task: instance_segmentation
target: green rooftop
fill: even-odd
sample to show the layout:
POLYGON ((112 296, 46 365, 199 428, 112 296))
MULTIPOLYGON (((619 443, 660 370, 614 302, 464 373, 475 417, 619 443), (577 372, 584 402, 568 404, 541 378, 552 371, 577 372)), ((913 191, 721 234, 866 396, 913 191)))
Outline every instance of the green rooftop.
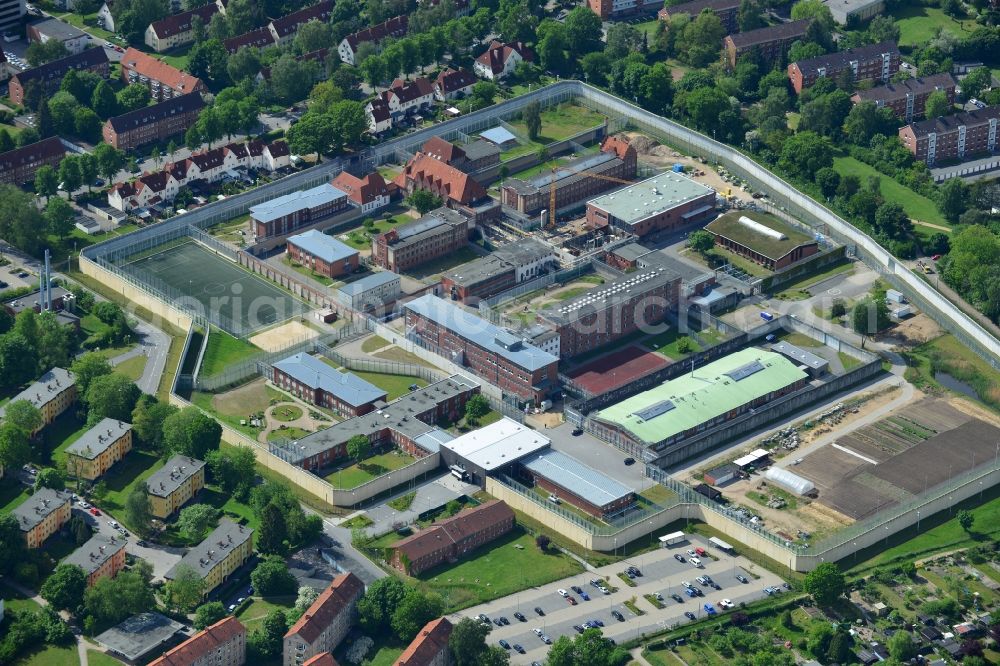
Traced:
POLYGON ((799 230, 773 215, 752 211, 740 210, 726 213, 708 224, 705 228, 714 234, 725 237, 770 259, 776 261, 800 245, 814 241, 813 237, 799 230), (783 240, 771 237, 739 221, 742 216, 786 236, 783 240))
POLYGON ((809 376, 781 354, 754 348, 748 348, 734 353, 616 404, 595 414, 595 418, 620 427, 648 445, 661 442, 716 418, 768 394, 782 389, 809 376))

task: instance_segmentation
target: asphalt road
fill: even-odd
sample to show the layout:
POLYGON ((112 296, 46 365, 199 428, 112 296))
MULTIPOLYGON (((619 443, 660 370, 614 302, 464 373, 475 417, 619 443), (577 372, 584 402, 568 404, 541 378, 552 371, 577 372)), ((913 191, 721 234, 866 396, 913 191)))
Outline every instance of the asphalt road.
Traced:
POLYGON ((96 534, 113 535, 119 538, 127 538, 126 553, 147 560, 153 567, 154 580, 160 580, 181 558, 185 549, 156 545, 139 546, 136 542, 140 539, 135 535, 127 532, 123 535, 108 524, 110 520, 115 520, 115 517, 101 510, 101 516, 95 516, 80 506, 78 502, 74 502, 72 510, 74 515, 84 516, 92 530, 96 534))
POLYGON ((688 610, 700 618, 706 616, 705 603, 710 604, 719 612, 721 599, 729 599, 738 607, 741 602, 750 603, 766 596, 764 588, 770 586, 780 587, 784 581, 776 575, 761 569, 742 557, 727 556, 696 536, 689 541, 666 549, 660 549, 614 564, 466 609, 453 616, 455 622, 465 617, 475 618, 480 612, 492 619, 504 615, 512 624, 501 627, 494 626, 487 640, 494 645, 501 639, 524 647, 526 654, 511 653, 511 664, 529 664, 533 661, 543 662, 548 648, 532 630, 538 627, 554 641, 561 635, 576 636, 574 627, 594 618, 604 623, 603 634, 619 642, 690 621, 683 613, 688 610), (702 570, 673 559, 677 552, 687 558, 685 551, 699 545, 720 557, 717 562, 706 558, 702 570), (631 563, 644 574, 635 580, 637 587, 629 587, 618 577, 631 563), (619 590, 605 596, 588 581, 606 577, 619 590), (683 580, 703 589, 704 597, 688 598, 682 586, 683 580), (695 578, 707 574, 722 588, 718 591, 697 584, 695 578), (659 592, 665 599, 663 609, 656 609, 643 595, 659 592), (638 616, 624 606, 624 602, 634 597, 644 615, 638 616), (573 606, 556 591, 562 587, 579 602, 573 606), (588 602, 570 590, 572 585, 580 586, 591 598, 588 602), (740 583, 735 577, 739 572, 751 580, 748 584, 740 583), (679 604, 668 596, 677 592, 685 600, 679 604), (525 615, 526 621, 521 623, 513 616, 516 610, 525 615), (619 611, 625 619, 620 621, 611 616, 613 610, 619 611), (545 614, 541 617, 533 610, 540 607, 545 614), (756 580, 749 572, 759 576, 756 580))

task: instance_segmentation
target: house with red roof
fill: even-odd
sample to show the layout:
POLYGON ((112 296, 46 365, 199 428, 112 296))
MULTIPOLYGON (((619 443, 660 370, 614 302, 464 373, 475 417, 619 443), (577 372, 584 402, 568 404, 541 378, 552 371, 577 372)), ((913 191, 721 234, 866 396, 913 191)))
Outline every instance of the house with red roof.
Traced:
POLYGON ((122 78, 126 85, 140 83, 149 87, 153 100, 163 100, 205 90, 204 84, 199 78, 133 48, 129 47, 124 53, 120 62, 122 78))
POLYGON ((333 9, 334 5, 333 0, 325 0, 273 20, 267 25, 275 42, 279 46, 284 46, 293 40, 299 28, 309 22, 315 20, 324 23, 328 21, 333 9))
POLYGON ((456 70, 449 67, 439 74, 434 84, 434 95, 437 100, 442 101, 461 99, 470 94, 474 85, 479 79, 470 71, 463 69, 456 70))
POLYGON ((401 79, 394 80, 388 89, 380 93, 365 106, 369 121, 369 130, 373 133, 385 131, 392 128, 402 118, 413 115, 427 109, 432 105, 434 96, 434 87, 426 77, 419 77, 411 81, 405 81, 401 79))
POLYGON ((492 81, 501 80, 513 73, 519 63, 526 61, 532 63, 535 59, 535 53, 522 42, 518 41, 506 43, 494 40, 486 51, 474 61, 474 70, 476 75, 492 81))
POLYGON ((452 622, 442 617, 427 623, 395 662, 393 666, 447 666, 451 661, 448 643, 453 629, 452 622))
POLYGON ((223 5, 210 2, 190 10, 168 16, 158 21, 154 21, 147 26, 144 37, 145 44, 158 53, 189 44, 194 41, 193 27, 196 17, 206 29, 213 15, 221 12, 225 13, 223 5))
POLYGON ((246 662, 246 627, 234 616, 229 616, 197 633, 189 639, 168 651, 152 662, 149 666, 241 666, 246 662))
POLYGON ((353 624, 356 614, 356 605, 364 590, 364 583, 352 573, 346 573, 335 578, 284 636, 283 647, 283 666, 298 666, 322 653, 333 651, 345 637, 353 624))
POLYGON ((356 54, 361 44, 366 43, 377 44, 387 38, 397 38, 405 36, 408 28, 408 15, 404 14, 389 19, 382 23, 350 34, 343 38, 338 46, 338 52, 343 62, 352 65, 356 65, 356 54))
POLYGON ((403 170, 394 181, 397 186, 408 195, 418 189, 427 190, 440 197, 451 205, 468 205, 487 197, 486 190, 471 176, 434 157, 418 152, 405 166, 403 170))
POLYGON ((331 184, 348 195, 348 199, 364 213, 369 213, 389 204, 393 193, 396 189, 395 184, 387 183, 377 171, 367 175, 361 178, 344 171, 334 178, 331 184))

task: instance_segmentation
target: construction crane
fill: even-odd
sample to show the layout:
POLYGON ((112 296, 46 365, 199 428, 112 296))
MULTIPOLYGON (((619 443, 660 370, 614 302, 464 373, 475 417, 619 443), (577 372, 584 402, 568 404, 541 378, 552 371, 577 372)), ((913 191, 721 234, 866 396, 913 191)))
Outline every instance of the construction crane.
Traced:
POLYGON ((554 227, 556 223, 556 184, 557 180, 555 177, 556 171, 560 169, 568 171, 572 173, 594 178, 610 181, 621 184, 632 184, 633 181, 591 172, 592 171, 580 171, 567 166, 559 167, 555 165, 552 169, 553 178, 550 183, 549 205, 548 220, 545 228, 550 229, 554 227))

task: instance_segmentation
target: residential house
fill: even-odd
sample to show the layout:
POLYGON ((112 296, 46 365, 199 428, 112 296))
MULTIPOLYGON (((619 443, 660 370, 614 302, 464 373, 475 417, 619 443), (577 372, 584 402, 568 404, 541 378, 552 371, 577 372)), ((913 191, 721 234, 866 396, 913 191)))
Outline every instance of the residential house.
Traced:
POLYGON ((898 134, 904 145, 918 161, 923 161, 930 167, 941 162, 964 161, 973 157, 997 152, 998 124, 1000 120, 1000 106, 989 106, 982 109, 914 122, 901 128, 898 134))
POLYGON ((57 41, 62 43, 70 54, 77 54, 81 53, 90 46, 89 42, 91 38, 83 31, 68 23, 56 18, 47 18, 27 25, 26 31, 29 42, 46 44, 51 41, 57 41))
POLYGON ((170 171, 166 170, 158 172, 145 174, 135 181, 117 184, 108 191, 107 197, 108 203, 111 207, 124 212, 129 212, 161 203, 168 203, 173 200, 179 190, 180 184, 170 171))
POLYGON ((495 40, 490 44, 488 49, 475 60, 474 65, 475 74, 479 77, 493 81, 502 80, 514 72, 518 64, 525 61, 534 63, 535 57, 534 52, 522 42, 517 41, 506 43, 495 40))
POLYGON ((291 42, 302 25, 314 20, 324 23, 328 21, 333 10, 334 4, 333 0, 324 0, 269 22, 268 27, 275 42, 279 46, 283 46, 291 42))
POLYGON ((96 21, 98 26, 110 32, 115 33, 116 31, 114 16, 111 10, 111 3, 107 2, 103 2, 97 13, 96 21))
POLYGON ((723 41, 723 50, 726 63, 730 69, 735 69, 738 60, 744 56, 755 53, 762 62, 769 64, 781 62, 786 55, 792 43, 805 37, 810 23, 809 18, 728 35, 723 41))
POLYGON ((850 72, 851 82, 872 81, 888 83, 893 75, 899 71, 901 60, 900 52, 896 43, 891 41, 885 41, 875 44, 862 46, 806 59, 789 64, 787 69, 789 78, 796 93, 800 94, 802 90, 812 85, 820 78, 826 77, 836 80, 845 72, 850 72))
POLYGON ((364 583, 352 573, 346 573, 335 578, 284 636, 282 666, 300 666, 317 655, 326 652, 332 652, 346 636, 356 618, 356 605, 364 590, 364 583))
POLYGON ((393 666, 449 666, 452 662, 449 645, 449 641, 453 627, 447 618, 443 617, 431 621, 426 624, 403 652, 393 666))
POLYGON ((955 103, 956 81, 951 73, 939 73, 921 78, 910 78, 900 82, 859 90, 851 98, 854 105, 866 101, 872 101, 878 108, 890 108, 896 116, 908 122, 925 114, 926 99, 935 91, 944 91, 950 107, 955 103))
POLYGON ((20 400, 26 400, 39 410, 41 417, 41 425, 29 435, 33 437, 75 403, 77 396, 77 388, 75 382, 75 378, 71 372, 62 368, 56 367, 45 373, 27 388, 16 395, 5 405, 0 407, 0 420, 5 416, 6 406, 20 400))
POLYGON ((398 38, 405 36, 408 28, 408 15, 404 14, 389 19, 384 22, 348 35, 342 39, 338 47, 338 52, 342 61, 351 65, 356 65, 356 54, 361 44, 366 43, 377 44, 389 37, 398 38))
POLYGON ((231 55, 243 48, 252 48, 259 51, 275 45, 275 41, 272 33, 269 27, 262 27, 222 41, 223 45, 227 52, 231 55))
POLYGON ((158 53, 193 43, 194 39, 193 27, 196 19, 206 28, 214 15, 220 12, 221 3, 210 2, 190 10, 168 16, 158 21, 152 22, 146 29, 144 38, 145 44, 158 53))
POLYGON ((338 189, 346 193, 351 203, 360 208, 363 213, 370 213, 389 204, 392 196, 392 192, 396 189, 394 185, 388 184, 378 172, 373 172, 360 179, 345 171, 343 171, 332 180, 331 184, 338 189))
POLYGON ((471 93, 473 86, 479 79, 471 72, 464 69, 454 69, 448 67, 438 75, 434 85, 434 97, 440 101, 446 101, 463 98, 471 93))
POLYGON ((424 77, 419 77, 411 81, 396 79, 387 90, 380 93, 365 106, 369 119, 369 130, 374 133, 390 129, 402 118, 413 115, 430 108, 433 102, 434 90, 429 80, 424 77), (386 113, 388 117, 388 124, 386 127, 386 113))
POLYGON ((140 83, 149 87, 153 100, 164 100, 193 93, 199 93, 205 90, 204 83, 198 78, 154 57, 130 47, 123 54, 120 62, 122 78, 125 84, 140 83))
POLYGON ((177 511, 205 486, 205 462, 183 455, 174 455, 158 470, 146 480, 152 515, 165 520, 177 511))

